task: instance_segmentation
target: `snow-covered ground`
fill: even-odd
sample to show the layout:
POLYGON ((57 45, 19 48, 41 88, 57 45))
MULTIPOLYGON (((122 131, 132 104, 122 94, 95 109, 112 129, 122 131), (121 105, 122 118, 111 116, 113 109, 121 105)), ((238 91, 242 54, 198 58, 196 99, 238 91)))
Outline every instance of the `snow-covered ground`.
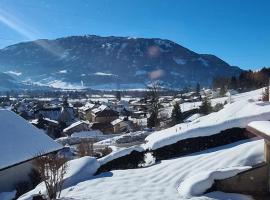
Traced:
MULTIPOLYGON (((263 88, 252 91, 243 93, 236 94, 231 96, 231 101, 234 102, 241 100, 246 100, 251 99, 258 100, 261 98, 264 88, 263 88)), ((180 104, 181 110, 183 112, 185 112, 194 109, 199 108, 201 104, 201 102, 187 102, 180 104)), ((219 97, 221 98, 217 98, 211 99, 211 103, 213 107, 214 106, 219 103, 225 104, 223 103, 228 102, 228 97, 219 97)), ((162 111, 163 115, 171 116, 171 111, 172 113, 173 106, 166 106, 162 111)))
POLYGON ((219 133, 220 131, 236 127, 245 128, 250 122, 260 120, 270 120, 270 103, 268 102, 257 101, 252 99, 247 100, 244 98, 231 104, 226 104, 222 110, 210 114, 199 118, 189 123, 182 123, 167 129, 155 132, 147 137, 145 141, 149 141, 145 145, 145 149, 156 149, 168 145, 172 144, 184 139, 197 137, 202 136, 207 136, 219 133))
MULTIPOLYGON (((212 185, 210 184, 213 179, 218 179, 231 176, 243 170, 249 169, 249 167, 263 161, 263 140, 258 140, 252 141, 248 140, 223 146, 187 156, 179 158, 161 161, 161 163, 148 167, 144 168, 124 170, 119 170, 103 173, 97 176, 94 176, 84 181, 66 188, 62 193, 62 199, 69 199, 77 200, 85 199, 102 200, 106 199, 117 200, 139 200, 137 199, 161 200, 165 199, 172 200, 182 200, 186 199, 207 200, 219 199, 247 200, 249 197, 237 194, 228 194, 220 192, 214 192, 207 194, 201 194, 212 185), (201 196, 193 196, 195 194, 201 196)), ((31 194, 39 192, 40 188, 37 189, 25 195, 22 199, 26 200, 31 194)))

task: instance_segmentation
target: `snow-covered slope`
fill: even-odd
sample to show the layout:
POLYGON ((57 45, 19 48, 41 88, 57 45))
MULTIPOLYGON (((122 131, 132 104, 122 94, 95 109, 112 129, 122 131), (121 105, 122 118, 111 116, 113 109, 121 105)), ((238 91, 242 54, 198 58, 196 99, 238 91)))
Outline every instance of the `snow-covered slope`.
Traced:
MULTIPOLYGON (((62 193, 62 198, 71 199, 117 200, 136 200, 141 199, 148 200, 162 200, 164 199, 173 200, 194 199, 199 200, 222 199, 247 200, 248 197, 236 194, 227 194, 219 192, 214 192, 198 197, 194 197, 192 192, 187 192, 192 190, 193 186, 198 183, 192 179, 195 175, 202 180, 200 174, 209 175, 204 178, 204 183, 211 181, 210 177, 217 179, 230 176, 240 171, 247 169, 251 166, 263 161, 263 140, 251 141, 247 140, 216 148, 195 154, 180 158, 161 161, 161 163, 145 168, 112 171, 95 176, 90 179, 67 188, 62 193)), ((210 184, 198 184, 195 195, 201 195, 197 191, 203 192, 212 185, 210 184)), ((33 191, 21 198, 25 200, 34 192, 33 191)), ((35 192, 38 193, 37 188, 35 192)))
POLYGON ((175 143, 180 140, 202 136, 207 136, 219 133, 220 131, 236 127, 245 128, 247 124, 253 121, 260 120, 270 120, 270 103, 266 102, 256 101, 252 99, 247 100, 246 99, 235 102, 231 104, 227 104, 223 109, 218 112, 212 113, 206 116, 201 117, 191 123, 187 123, 179 124, 173 127, 153 133, 146 138, 147 143, 145 145, 145 149, 156 149, 168 145, 175 143))
POLYGON ((60 149, 63 147, 57 143, 43 132, 35 127, 19 116, 12 112, 7 110, 0 110, 0 169, 2 169, 10 166, 33 158, 39 155, 49 153, 60 149))

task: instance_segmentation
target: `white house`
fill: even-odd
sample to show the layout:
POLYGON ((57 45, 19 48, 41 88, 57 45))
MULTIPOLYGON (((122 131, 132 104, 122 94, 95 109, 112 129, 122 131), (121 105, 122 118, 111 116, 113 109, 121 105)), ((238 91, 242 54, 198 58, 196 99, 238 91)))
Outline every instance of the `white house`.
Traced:
POLYGON ((5 110, 0 110, 0 192, 10 191, 14 190, 17 184, 23 181, 29 181, 29 174, 33 168, 33 161, 37 156, 44 155, 57 151, 62 149, 62 145, 56 143, 53 139, 48 136, 41 130, 35 127, 31 124, 22 118, 11 111, 5 110))

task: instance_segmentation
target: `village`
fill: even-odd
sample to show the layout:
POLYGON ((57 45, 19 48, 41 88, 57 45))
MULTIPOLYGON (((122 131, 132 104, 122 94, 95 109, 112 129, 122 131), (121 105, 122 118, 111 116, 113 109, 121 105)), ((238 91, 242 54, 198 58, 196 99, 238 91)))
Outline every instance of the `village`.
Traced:
MULTIPOLYGON (((254 119, 264 120, 269 118, 268 103, 264 114, 259 111, 253 116, 243 111, 247 115, 245 119, 238 122, 234 122, 241 113, 232 114, 236 111, 224 111, 235 104, 239 104, 239 110, 245 101, 252 103, 251 99, 264 102, 268 100, 269 93, 267 88, 244 93, 240 93, 235 90, 227 90, 225 94, 222 90, 200 89, 199 84, 193 91, 176 93, 162 96, 162 89, 153 87, 138 97, 134 96, 122 95, 120 91, 116 91, 115 94, 90 95, 85 98, 68 97, 67 93, 59 95, 59 98, 31 97, 24 94, 15 96, 3 95, 1 101, 2 110, 0 111, 1 125, 1 130, 7 130, 4 136, 4 143, 1 147, 4 156, 0 164, 0 191, 15 191, 2 193, 3 198, 12 196, 17 198, 35 187, 41 180, 36 169, 36 160, 49 154, 57 155, 72 163, 79 159, 91 159, 84 164, 89 167, 89 172, 76 171, 75 176, 90 176, 113 170, 142 168, 153 165, 159 161, 235 142, 254 137, 253 133, 246 134, 243 128, 254 119), (221 120, 225 120, 225 126, 209 128, 204 131, 199 128, 200 120, 216 114, 222 116, 221 120), (227 112, 232 115, 233 122, 227 123, 231 120, 225 116, 227 112), (200 133, 188 133, 185 137, 185 132, 195 131, 198 126, 200 133), (192 141, 186 143, 185 141, 195 137, 192 141), (226 112, 222 115, 218 113, 226 112), (158 116, 153 121, 154 116, 158 116), (10 155, 14 155, 10 160, 10 155)), ((43 197, 36 194, 34 189, 34 193, 30 195, 34 199, 42 199, 43 197)), ((220 189, 226 188, 226 184, 219 183, 220 189)), ((218 124, 220 123, 211 118, 210 123, 218 124)), ((27 194, 25 199, 32 199, 27 194)))

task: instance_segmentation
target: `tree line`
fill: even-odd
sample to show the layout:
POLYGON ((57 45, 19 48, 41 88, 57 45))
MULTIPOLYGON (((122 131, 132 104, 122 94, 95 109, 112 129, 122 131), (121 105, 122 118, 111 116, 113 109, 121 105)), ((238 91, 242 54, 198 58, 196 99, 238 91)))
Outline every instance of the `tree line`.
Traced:
POLYGON ((234 76, 226 78, 227 77, 217 77, 213 79, 213 87, 214 89, 219 88, 222 90, 232 89, 235 90, 242 92, 248 91, 261 88, 267 86, 269 83, 270 72, 270 68, 265 68, 265 67, 258 71, 252 71, 250 70, 241 72, 239 76, 234 76))

